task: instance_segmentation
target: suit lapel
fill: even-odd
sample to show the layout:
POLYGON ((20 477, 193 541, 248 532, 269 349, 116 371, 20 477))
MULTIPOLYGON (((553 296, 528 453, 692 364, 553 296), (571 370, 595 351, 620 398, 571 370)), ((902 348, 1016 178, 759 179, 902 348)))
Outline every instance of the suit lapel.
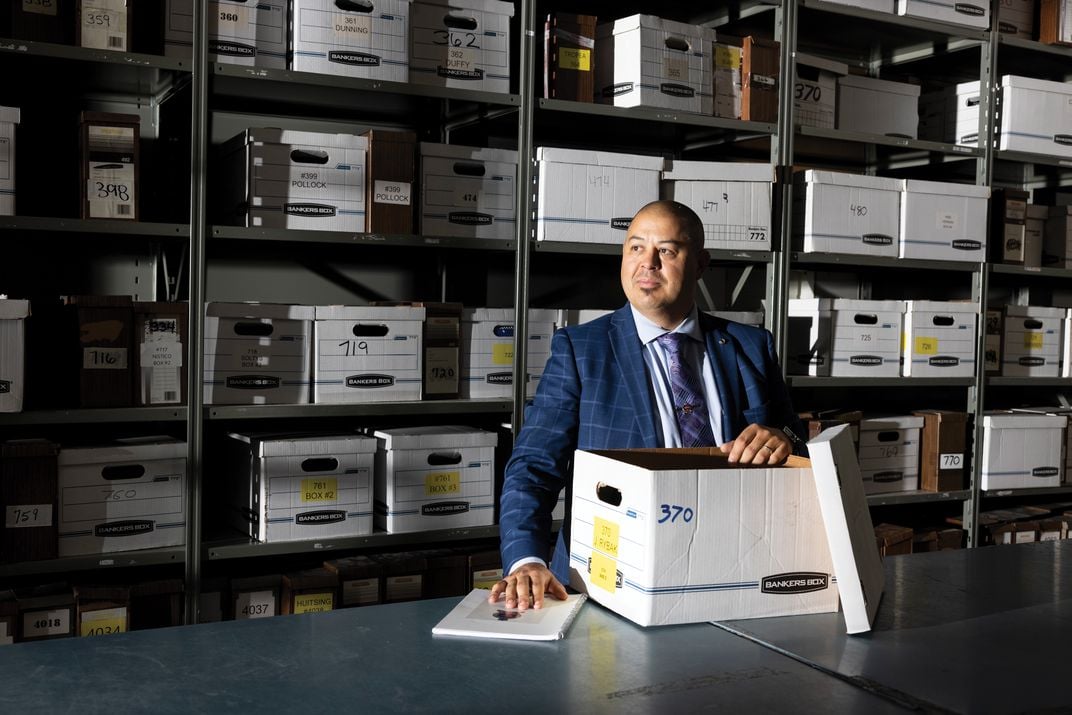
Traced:
POLYGON ((642 349, 630 307, 627 305, 613 314, 611 322, 610 341, 613 354, 613 364, 617 368, 625 387, 626 399, 635 408, 636 419, 644 444, 663 446, 661 434, 656 433, 654 417, 654 407, 651 399, 649 378, 642 354, 642 349))
POLYGON ((743 426, 734 423, 740 413, 739 406, 741 398, 739 381, 736 377, 737 371, 737 360, 735 348, 728 334, 718 326, 711 317, 700 311, 701 326, 706 337, 707 354, 712 357, 712 370, 718 391, 722 414, 722 442, 733 439, 743 426))

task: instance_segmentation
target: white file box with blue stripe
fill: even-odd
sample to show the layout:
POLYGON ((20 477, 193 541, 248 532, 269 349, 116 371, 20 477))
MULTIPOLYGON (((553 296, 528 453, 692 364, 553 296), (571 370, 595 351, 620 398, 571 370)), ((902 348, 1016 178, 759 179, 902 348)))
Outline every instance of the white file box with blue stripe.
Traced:
POLYGON ((821 435, 815 463, 793 456, 784 467, 731 467, 717 448, 586 451, 575 452, 571 531, 571 585, 621 615, 643 626, 836 612, 842 598, 849 633, 869 629, 882 589, 881 569, 849 431, 834 429, 840 440, 821 435))
POLYGON ((414 84, 501 93, 509 93, 511 76, 510 55, 510 34, 511 18, 514 14, 514 3, 496 0, 416 0, 412 3, 410 26, 410 64, 409 81, 414 84))
POLYGON ((293 0, 291 28, 293 53, 290 67, 294 70, 400 82, 407 82, 409 78, 409 32, 410 0, 293 0))
POLYGON ((852 254, 897 258, 900 229, 900 205, 903 181, 898 179, 826 171, 808 170, 803 173, 803 187, 796 193, 794 216, 798 216, 796 232, 803 237, 803 252, 852 254))
MULTIPOLYGON (((285 69, 287 60, 287 40, 288 0, 258 0, 252 3, 245 0, 208 0, 204 2, 208 33, 208 50, 216 62, 230 64, 279 69, 285 69)), ((166 9, 165 40, 165 56, 191 58, 193 42, 193 0, 168 0, 166 9)))

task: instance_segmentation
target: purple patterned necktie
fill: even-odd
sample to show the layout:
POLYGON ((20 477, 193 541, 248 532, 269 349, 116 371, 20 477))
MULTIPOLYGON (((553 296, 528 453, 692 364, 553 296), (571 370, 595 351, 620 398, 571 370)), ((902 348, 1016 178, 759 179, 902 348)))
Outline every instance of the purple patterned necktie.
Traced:
POLYGON ((681 333, 667 333, 656 338, 666 352, 668 359, 671 385, 676 417, 683 447, 716 446, 712 431, 701 382, 695 370, 681 354, 682 343, 691 339, 688 335, 681 333))

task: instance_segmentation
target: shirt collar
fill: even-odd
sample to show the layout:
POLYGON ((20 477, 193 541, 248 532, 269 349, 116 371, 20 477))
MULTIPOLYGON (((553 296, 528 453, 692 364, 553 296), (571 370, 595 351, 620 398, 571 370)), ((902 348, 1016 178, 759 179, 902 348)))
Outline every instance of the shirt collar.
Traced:
POLYGON ((695 305, 686 318, 672 330, 668 331, 654 323, 641 314, 634 306, 630 305, 633 317, 641 342, 645 346, 667 332, 674 332, 687 334, 696 341, 703 342, 698 319, 698 311, 695 305))

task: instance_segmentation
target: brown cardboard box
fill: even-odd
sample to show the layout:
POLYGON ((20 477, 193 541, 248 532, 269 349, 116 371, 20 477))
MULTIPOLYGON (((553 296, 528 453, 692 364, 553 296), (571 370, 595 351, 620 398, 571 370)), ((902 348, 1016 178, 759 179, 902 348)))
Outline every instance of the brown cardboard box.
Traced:
POLYGON ((74 587, 78 620, 75 632, 82 637, 124 633, 130 630, 130 590, 127 586, 111 585, 83 585, 74 587))
POLYGON ((741 77, 741 120, 773 123, 777 121, 780 65, 780 46, 778 42, 753 36, 743 38, 741 77))
POLYGON ((958 528, 950 528, 946 529, 941 529, 937 530, 937 544, 938 550, 958 549, 963 548, 964 540, 964 531, 958 528))
POLYGON ((1041 0, 1039 11, 1039 38, 1041 42, 1049 44, 1072 45, 1072 18, 1068 18, 1070 8, 1066 0, 1041 0))
POLYGON ((984 354, 984 367, 986 375, 1000 375, 1001 371, 1002 349, 1002 344, 1004 332, 1004 311, 1000 308, 994 309, 988 308, 986 312, 984 354))
POLYGON ((422 339, 423 349, 422 361, 423 365, 422 400, 458 399, 460 388, 460 344, 461 338, 460 319, 462 304, 419 301, 378 301, 373 305, 425 307, 425 313, 422 339))
POLYGON ((920 553, 938 551, 938 538, 937 531, 933 529, 925 529, 923 530, 915 530, 913 534, 912 545, 912 553, 920 553))
POLYGON ((71 637, 75 634, 76 615, 74 594, 66 584, 49 584, 39 586, 17 595, 18 609, 18 642, 24 642, 71 637))
POLYGON ((15 593, 10 590, 0 590, 0 646, 9 645, 15 642, 17 627, 17 620, 18 608, 15 593))
POLYGON ((282 608, 283 615, 323 612, 334 610, 339 585, 337 573, 321 567, 283 575, 282 608))
POLYGON ((720 33, 712 47, 712 81, 713 113, 717 118, 741 119, 743 94, 742 81, 744 38, 720 33))
MULTIPOLYGON (((132 302, 129 296, 68 296, 65 300, 67 308, 73 314, 78 333, 79 387, 79 405, 84 408, 103 407, 128 407, 132 405, 132 371, 131 346, 132 302)), ((70 341, 66 340, 62 344, 69 347, 70 341)))
POLYGON ((554 12, 547 15, 545 22, 544 53, 544 98, 586 102, 592 102, 594 92, 596 16, 554 12))
POLYGON ((10 441, 0 444, 0 511, 6 514, 5 527, 0 534, 0 562, 36 561, 57 558, 57 483, 57 460, 59 445, 46 440, 31 439, 10 441))
POLYGON ((390 603, 418 600, 425 597, 425 577, 428 567, 428 561, 421 552, 413 553, 393 553, 372 555, 372 558, 382 565, 384 578, 384 603, 390 603))
POLYGON ((185 351, 187 344, 187 304, 162 302, 134 302, 133 307, 133 374, 135 382, 133 394, 137 406, 185 404, 187 399, 187 371, 185 367, 185 351))
POLYGON ((920 472, 920 487, 922 491, 943 492, 965 489, 969 456, 967 446, 968 413, 942 410, 919 410, 912 413, 925 419, 921 437, 920 472))
POLYGON ((503 576, 503 568, 501 560, 501 553, 497 548, 492 550, 480 551, 469 554, 468 561, 469 574, 471 579, 470 588, 478 588, 491 589, 503 576))
POLYGON ((886 523, 874 525, 877 546, 881 557, 903 554, 911 554, 912 548, 913 530, 909 528, 886 523))
POLYGON ((182 579, 165 579, 139 583, 131 587, 131 630, 138 630, 181 625, 183 621, 183 599, 184 585, 182 579))
POLYGON ((73 44, 75 32, 74 10, 75 0, 35 0, 31 2, 16 0, 8 4, 10 8, 12 36, 17 39, 33 41, 66 44, 73 44))
POLYGON ((136 115, 82 111, 81 116, 80 142, 81 214, 82 219, 95 218, 133 220, 139 220, 138 206, 140 182, 139 144, 140 140, 140 118, 136 115))
POLYGON ((236 578, 231 580, 229 606, 226 617, 234 620, 273 617, 281 613, 280 599, 282 587, 282 579, 280 575, 270 575, 236 578))
POLYGON ((1030 195, 1027 191, 1004 188, 996 188, 991 193, 991 235, 993 239, 990 243, 993 251, 992 258, 995 262, 1002 262, 1022 265, 1024 260, 1025 224, 1027 216, 1027 205, 1030 195))
POLYGON ((427 580, 424 594, 424 598, 435 598, 453 596, 463 596, 471 590, 470 585, 469 560, 467 554, 456 550, 436 550, 427 554, 428 561, 427 580))
POLYGON ((1038 541, 1043 541, 1058 540, 1068 538, 1068 530, 1069 522, 1068 518, 1053 517, 1039 520, 1038 537, 1038 541))
POLYGON ((77 29, 75 44, 84 48, 120 51, 128 51, 130 47, 131 20, 134 3, 130 0, 78 0, 78 8, 75 23, 77 29))
POLYGON ((395 234, 414 234, 414 215, 419 196, 416 190, 416 133, 375 129, 361 134, 368 139, 365 191, 366 211, 366 231, 370 233, 395 234))
POLYGON ((358 555, 323 562, 324 568, 335 573, 339 582, 339 597, 337 602, 339 608, 374 605, 382 603, 384 599, 383 590, 384 586, 383 569, 381 564, 366 556, 358 555))

